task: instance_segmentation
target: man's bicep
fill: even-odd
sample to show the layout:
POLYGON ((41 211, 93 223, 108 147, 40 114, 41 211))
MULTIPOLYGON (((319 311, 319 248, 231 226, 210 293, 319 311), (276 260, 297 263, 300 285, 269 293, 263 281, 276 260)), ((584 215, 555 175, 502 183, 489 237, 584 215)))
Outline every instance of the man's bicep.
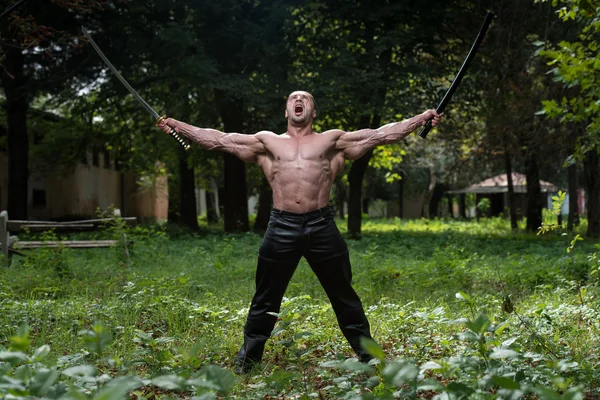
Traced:
POLYGON ((355 160, 364 154, 369 150, 380 144, 378 139, 379 137, 376 130, 370 129, 362 129, 362 130, 351 132, 347 132, 339 138, 336 148, 343 151, 346 159, 355 160))
POLYGON ((263 141, 261 137, 262 132, 255 134, 247 134, 231 133, 227 134, 223 137, 221 150, 231 153, 235 155, 242 160, 246 162, 257 162, 258 157, 266 152, 266 149, 263 141))
POLYGON ((363 129, 357 131, 347 132, 343 132, 338 139, 336 147, 341 150, 344 150, 349 147, 361 146, 371 141, 376 133, 376 131, 372 129, 363 129))

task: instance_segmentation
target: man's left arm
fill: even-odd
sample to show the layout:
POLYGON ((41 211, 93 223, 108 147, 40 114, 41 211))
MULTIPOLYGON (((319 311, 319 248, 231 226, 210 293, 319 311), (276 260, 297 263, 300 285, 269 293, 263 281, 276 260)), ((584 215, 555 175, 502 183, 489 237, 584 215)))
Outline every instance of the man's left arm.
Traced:
POLYGON ((442 117, 434 110, 428 110, 423 113, 400 122, 389 123, 377 129, 364 129, 352 132, 346 132, 337 139, 336 146, 337 150, 343 150, 345 159, 354 160, 359 158, 371 149, 377 146, 399 142, 419 127, 425 125, 428 120, 432 118, 432 126, 436 126, 442 117))

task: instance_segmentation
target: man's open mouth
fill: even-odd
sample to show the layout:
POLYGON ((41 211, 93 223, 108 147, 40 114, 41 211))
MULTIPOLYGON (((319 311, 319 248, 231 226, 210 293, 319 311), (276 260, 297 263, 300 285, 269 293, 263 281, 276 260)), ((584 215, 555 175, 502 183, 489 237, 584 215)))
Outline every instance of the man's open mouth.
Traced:
POLYGON ((299 103, 300 104, 296 104, 294 109, 294 113, 298 115, 302 113, 303 111, 303 105, 299 103))

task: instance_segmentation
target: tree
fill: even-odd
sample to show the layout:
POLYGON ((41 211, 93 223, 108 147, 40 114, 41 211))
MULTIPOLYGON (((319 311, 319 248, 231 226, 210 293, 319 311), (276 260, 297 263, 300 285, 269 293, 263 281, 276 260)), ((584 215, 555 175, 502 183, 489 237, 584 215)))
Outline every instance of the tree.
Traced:
MULTIPOLYGON (((3 21, 0 30, 2 40, 0 44, 2 71, 0 75, 0 82, 4 92, 7 117, 7 144, 9 161, 8 170, 9 181, 8 210, 13 219, 27 219, 29 163, 28 111, 32 102, 38 94, 45 90, 63 87, 69 75, 86 72, 76 69, 81 61, 77 56, 77 33, 82 21, 89 18, 90 12, 101 9, 104 4, 99 1, 59 0, 50 2, 43 7, 35 7, 31 4, 25 4, 3 21)), ((5 1, 1 3, 5 7, 10 3, 5 1)))
MULTIPOLYGON (((441 2, 410 4, 372 0, 356 1, 340 3, 333 1, 310 1, 296 13, 295 35, 299 39, 291 52, 296 60, 293 66, 300 71, 294 77, 296 82, 316 96, 318 104, 318 118, 315 124, 317 130, 339 128, 349 131, 368 127, 376 128, 385 123, 400 120, 421 111, 430 103, 432 87, 430 77, 442 75, 440 71, 446 72, 446 65, 437 58, 441 38, 438 34, 443 16, 448 12, 449 2, 441 2)), ((363 193, 363 180, 373 152, 369 152, 351 164, 348 174, 349 189, 348 212, 348 229, 351 237, 360 237, 363 193)))
POLYGON ((514 193, 511 180, 512 172, 524 171, 527 181, 527 230, 536 231, 541 225, 543 204, 539 181, 543 173, 552 169, 556 161, 545 154, 555 154, 561 151, 559 136, 554 124, 548 123, 534 114, 537 110, 536 104, 549 95, 548 77, 544 75, 543 67, 535 55, 537 41, 560 35, 561 31, 556 29, 549 7, 518 1, 489 2, 497 18, 487 34, 479 59, 483 66, 483 73, 475 76, 484 101, 478 112, 479 117, 485 122, 485 128, 480 132, 475 151, 481 155, 492 170, 503 170, 509 178, 509 200, 512 229, 517 227, 514 193))
POLYGON ((549 47, 541 50, 540 55, 548 59, 555 82, 570 90, 558 99, 550 99, 543 102, 543 113, 564 123, 584 126, 584 134, 580 136, 573 161, 576 159, 583 160, 584 164, 588 211, 588 236, 600 237, 600 168, 598 157, 600 138, 600 88, 597 83, 600 76, 600 55, 598 51, 600 47, 600 3, 586 0, 552 0, 552 6, 557 8, 556 12, 562 21, 576 30, 578 36, 572 40, 553 41, 549 47))

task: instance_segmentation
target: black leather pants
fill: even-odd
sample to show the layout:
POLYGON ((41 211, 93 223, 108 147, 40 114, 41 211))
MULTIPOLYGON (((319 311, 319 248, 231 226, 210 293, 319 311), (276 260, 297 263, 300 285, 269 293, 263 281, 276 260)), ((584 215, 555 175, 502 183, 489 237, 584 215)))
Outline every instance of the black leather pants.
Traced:
POLYGON ((256 279, 256 291, 251 304, 244 331, 244 343, 236 358, 236 365, 242 366, 260 362, 266 341, 270 336, 277 319, 267 312, 279 313, 282 299, 291 278, 302 256, 304 256, 319 280, 330 300, 341 330, 351 346, 363 362, 371 358, 360 346, 360 337, 371 338, 369 323, 365 315, 361 301, 351 285, 352 275, 347 245, 341 236, 335 223, 332 208, 327 207, 304 214, 300 214, 272 209, 269 224, 259 251, 256 279))

